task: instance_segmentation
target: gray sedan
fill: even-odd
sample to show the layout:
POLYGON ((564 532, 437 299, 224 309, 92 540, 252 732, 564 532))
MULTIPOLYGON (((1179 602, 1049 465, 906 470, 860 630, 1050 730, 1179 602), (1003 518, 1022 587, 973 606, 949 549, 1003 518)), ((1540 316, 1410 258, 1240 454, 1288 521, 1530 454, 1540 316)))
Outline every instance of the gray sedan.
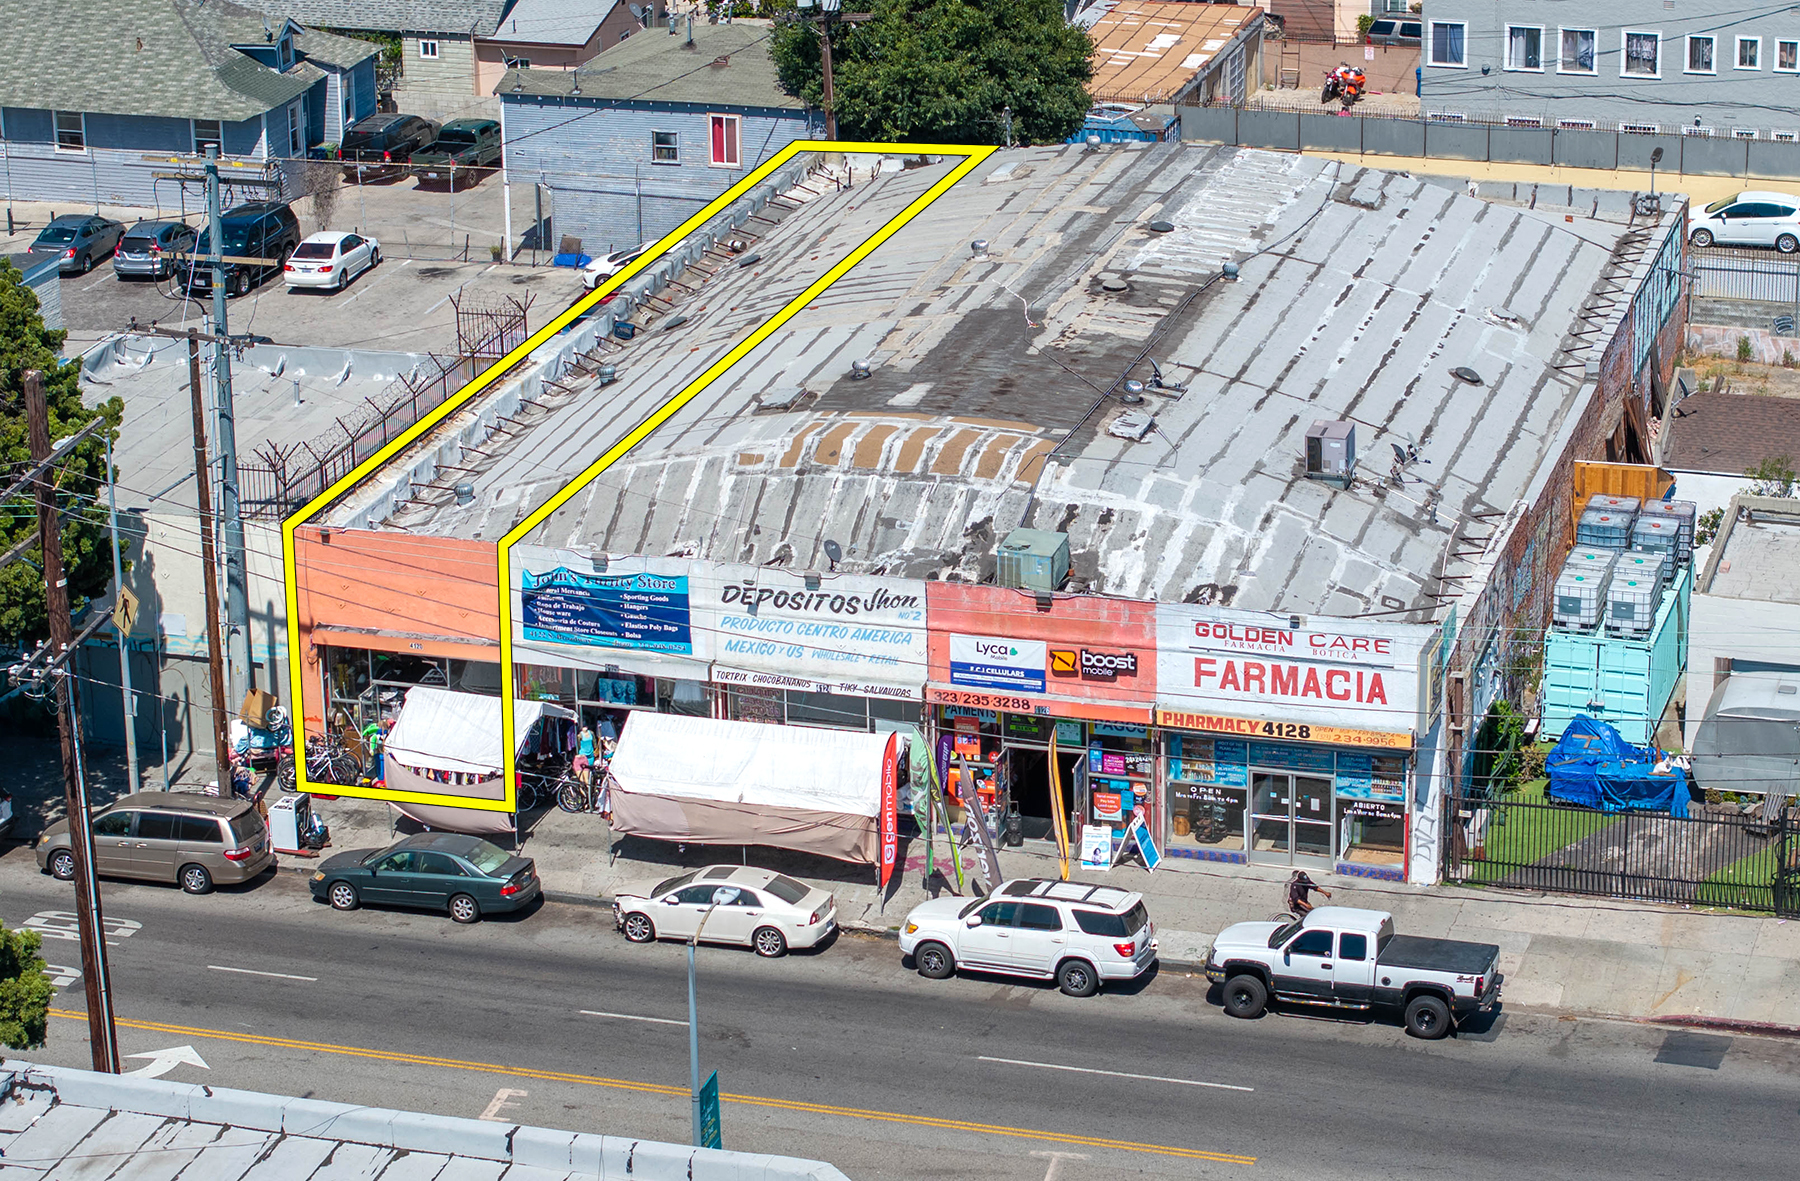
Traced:
POLYGON ((63 215, 52 220, 40 233, 28 249, 35 253, 54 253, 60 255, 60 271, 64 274, 81 274, 91 270, 96 263, 111 256, 116 250, 123 236, 124 226, 118 221, 93 215, 63 215))

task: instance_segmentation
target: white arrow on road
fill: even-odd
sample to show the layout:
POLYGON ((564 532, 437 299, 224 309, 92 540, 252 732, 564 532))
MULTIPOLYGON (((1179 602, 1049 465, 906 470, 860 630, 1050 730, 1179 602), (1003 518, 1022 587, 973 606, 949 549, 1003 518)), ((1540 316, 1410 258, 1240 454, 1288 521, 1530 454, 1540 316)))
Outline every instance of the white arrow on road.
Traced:
POLYGON ((157 1078, 167 1074, 180 1065, 190 1065, 209 1070, 208 1065, 190 1045, 184 1045, 157 1051, 127 1055, 128 1058, 146 1058, 152 1060, 145 1067, 125 1073, 130 1075, 157 1078))

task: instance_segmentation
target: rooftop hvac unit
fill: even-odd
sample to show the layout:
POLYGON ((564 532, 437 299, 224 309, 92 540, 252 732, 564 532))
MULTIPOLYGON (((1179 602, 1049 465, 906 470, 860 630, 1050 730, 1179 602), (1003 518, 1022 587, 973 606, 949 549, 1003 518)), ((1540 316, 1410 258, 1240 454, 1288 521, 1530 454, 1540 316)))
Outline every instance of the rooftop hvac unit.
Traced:
POLYGON ((1017 527, 997 547, 996 583, 1001 586, 1046 593, 1059 590, 1068 577, 1070 566, 1069 537, 1065 533, 1017 527))
POLYGON ((1356 461, 1355 426, 1349 421, 1315 421, 1305 434, 1305 474, 1307 478, 1336 483, 1343 487, 1348 487, 1356 461))

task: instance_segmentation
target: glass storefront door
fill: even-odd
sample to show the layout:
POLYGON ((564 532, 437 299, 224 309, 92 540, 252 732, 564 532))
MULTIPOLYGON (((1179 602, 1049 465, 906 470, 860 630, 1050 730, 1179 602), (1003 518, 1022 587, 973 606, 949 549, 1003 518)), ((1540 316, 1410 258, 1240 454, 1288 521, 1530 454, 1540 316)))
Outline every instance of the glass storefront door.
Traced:
POLYGON ((1252 775, 1251 857, 1260 862, 1287 864, 1330 861, 1332 854, 1332 784, 1330 779, 1279 772, 1254 771, 1252 775))

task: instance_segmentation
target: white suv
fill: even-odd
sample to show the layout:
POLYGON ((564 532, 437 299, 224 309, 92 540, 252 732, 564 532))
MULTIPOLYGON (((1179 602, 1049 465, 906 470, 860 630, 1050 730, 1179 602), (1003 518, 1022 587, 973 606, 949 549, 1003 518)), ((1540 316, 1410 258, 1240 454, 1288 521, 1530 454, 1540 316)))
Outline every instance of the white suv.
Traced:
POLYGON ((1714 245, 1748 245, 1773 246, 1780 252, 1790 254, 1800 250, 1800 197, 1779 192, 1745 191, 1710 203, 1697 213, 1690 211, 1690 243, 1702 248, 1714 245))
POLYGON ((1140 894, 1115 887, 1037 879, 1008 881, 986 899, 949 897, 921 903, 908 914, 899 939, 902 953, 913 958, 921 975, 940 980, 961 969, 1056 980, 1064 993, 1073 996, 1092 996, 1106 980, 1134 980, 1156 962, 1155 935, 1140 894))

